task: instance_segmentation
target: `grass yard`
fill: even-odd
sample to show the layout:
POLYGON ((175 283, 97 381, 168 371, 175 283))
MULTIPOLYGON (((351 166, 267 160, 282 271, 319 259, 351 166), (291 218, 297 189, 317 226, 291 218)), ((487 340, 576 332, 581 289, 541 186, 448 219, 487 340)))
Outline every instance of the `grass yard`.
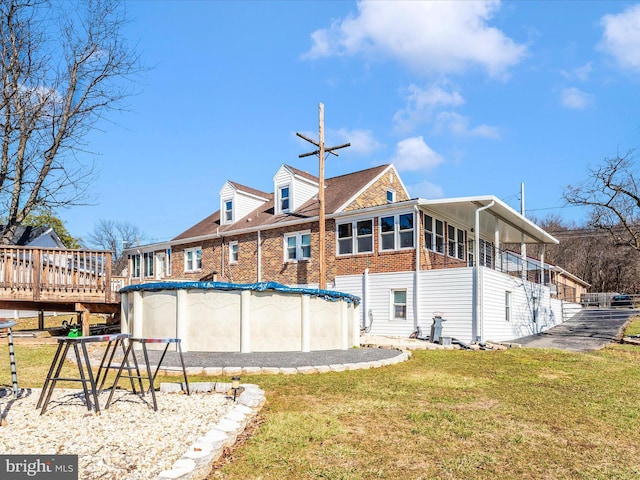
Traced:
POLYGON ((600 352, 579 354, 548 350, 516 349, 505 351, 417 351, 409 362, 387 368, 316 375, 246 377, 242 381, 259 384, 266 392, 268 402, 262 413, 262 423, 242 447, 233 452, 233 460, 211 474, 210 478, 241 479, 635 479, 640 477, 640 348, 616 345, 600 352))
MULTIPOLYGON (((73 314, 58 314, 57 316, 49 315, 44 317, 44 329, 58 327, 62 325, 62 322, 66 320, 69 323, 77 323, 77 315, 73 314)), ((38 330, 38 317, 27 317, 18 319, 16 325, 13 329, 14 332, 23 331, 38 330)), ((91 315, 90 320, 90 324, 105 323, 105 317, 101 315, 91 315)))
MULTIPOLYGON (((409 362, 384 368, 313 375, 266 375, 241 378, 244 383, 256 383, 266 391, 267 401, 253 434, 212 473, 209 479, 535 479, 640 479, 640 346, 614 345, 598 352, 570 353, 552 350, 514 349, 503 351, 418 351, 409 362)), ((19 379, 22 387, 40 387, 56 346, 16 345, 19 379)), ((0 383, 10 385, 7 346, 0 346, 0 383)), ((211 377, 191 377, 191 381, 212 381, 211 377)))

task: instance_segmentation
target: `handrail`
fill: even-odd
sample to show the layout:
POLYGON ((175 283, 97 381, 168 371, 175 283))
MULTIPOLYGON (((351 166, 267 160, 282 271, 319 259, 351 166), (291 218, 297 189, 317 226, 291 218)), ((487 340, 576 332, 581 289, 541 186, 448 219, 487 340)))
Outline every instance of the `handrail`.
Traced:
POLYGON ((57 293, 92 295, 100 294, 108 304, 115 299, 114 288, 111 275, 112 251, 82 249, 70 250, 53 248, 6 246, 0 246, 0 289, 7 289, 13 292, 31 293, 34 301, 40 300, 45 296, 49 297, 57 293))

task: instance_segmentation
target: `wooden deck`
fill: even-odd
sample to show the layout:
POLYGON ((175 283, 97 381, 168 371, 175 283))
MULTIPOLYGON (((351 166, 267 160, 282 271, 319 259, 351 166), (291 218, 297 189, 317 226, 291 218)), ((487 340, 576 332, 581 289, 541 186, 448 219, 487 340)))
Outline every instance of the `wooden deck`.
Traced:
POLYGON ((89 313, 115 313, 120 311, 120 295, 116 292, 125 285, 122 277, 112 278, 111 273, 112 253, 107 251, 50 249, 31 247, 22 247, 8 246, 0 248, 0 309, 37 311, 74 312, 82 315, 83 326, 88 326, 89 313))

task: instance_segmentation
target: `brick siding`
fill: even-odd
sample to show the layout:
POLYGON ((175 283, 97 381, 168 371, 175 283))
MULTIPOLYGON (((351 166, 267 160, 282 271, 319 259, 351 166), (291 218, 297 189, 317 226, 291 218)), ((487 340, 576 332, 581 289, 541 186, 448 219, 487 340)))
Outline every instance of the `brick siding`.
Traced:
POLYGON ((405 192, 399 179, 394 173, 390 171, 375 182, 344 209, 346 211, 351 211, 369 207, 383 205, 388 203, 387 198, 387 190, 394 190, 396 193, 396 201, 403 201, 409 199, 405 192))
MULTIPOLYGON (((258 236, 256 232, 173 246, 172 257, 172 277, 190 280, 213 280, 238 283, 251 283, 259 281, 273 281, 289 285, 314 285, 319 283, 319 266, 318 262, 319 234, 317 221, 291 226, 264 230, 260 232, 261 276, 258 280, 258 236), (285 235, 309 230, 311 237, 311 260, 284 261, 285 250, 285 235), (196 247, 202 247, 202 268, 199 272, 184 273, 184 250, 196 247), (229 242, 238 241, 238 263, 229 263, 229 242)), ((414 248, 379 252, 379 216, 372 217, 374 228, 374 252, 336 257, 336 222, 332 219, 326 220, 325 269, 328 283, 334 283, 336 276, 362 273, 366 268, 372 273, 384 273, 415 270, 416 253, 414 248)), ((395 189, 397 201, 408 200, 398 178, 394 173, 389 172, 381 177, 345 209, 351 211, 368 207, 387 204, 387 190, 395 189)), ((421 223, 418 244, 421 249, 420 269, 447 268, 454 266, 465 266, 466 262, 424 249, 423 226, 423 215, 419 214, 416 220, 421 223)))

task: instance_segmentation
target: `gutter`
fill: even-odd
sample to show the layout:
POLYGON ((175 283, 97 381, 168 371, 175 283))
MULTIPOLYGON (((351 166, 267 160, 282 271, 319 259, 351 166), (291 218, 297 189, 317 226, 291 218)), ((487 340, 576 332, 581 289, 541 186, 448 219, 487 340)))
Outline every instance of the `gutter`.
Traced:
MULTIPOLYGON (((275 224, 271 224, 232 230, 226 230, 221 233, 219 232, 188 238, 170 241, 172 245, 177 245, 189 243, 195 243, 201 241, 219 238, 223 235, 239 235, 254 232, 258 229, 263 231, 313 222, 317 222, 320 216, 315 216, 283 222, 275 224)), ((405 210, 409 207, 418 205, 418 199, 413 199, 402 202, 398 202, 394 204, 385 204, 357 210, 355 215, 350 212, 339 212, 325 215, 325 219, 346 218, 353 216, 366 216, 368 213, 380 210, 391 212, 405 210)))

